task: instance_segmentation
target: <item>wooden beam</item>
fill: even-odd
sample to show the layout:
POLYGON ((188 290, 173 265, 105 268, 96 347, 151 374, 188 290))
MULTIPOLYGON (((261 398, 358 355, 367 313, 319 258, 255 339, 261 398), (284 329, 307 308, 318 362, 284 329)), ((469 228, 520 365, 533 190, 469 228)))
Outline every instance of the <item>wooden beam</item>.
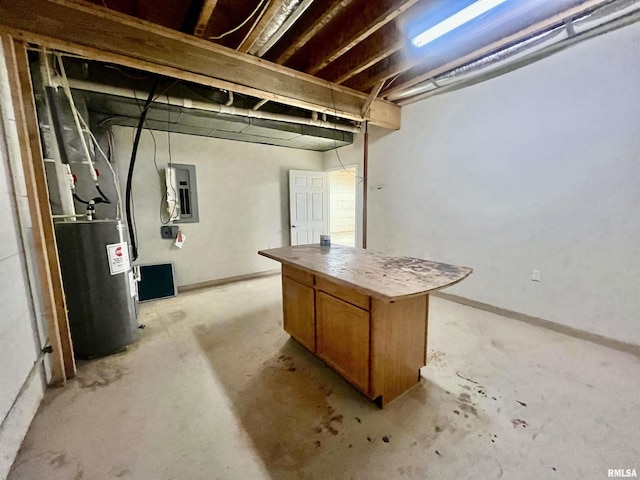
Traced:
POLYGON ((399 130, 401 126, 401 109, 394 104, 377 98, 371 105, 369 109, 369 113, 366 119, 370 124, 384 128, 394 130, 399 130), (398 107, 393 110, 388 109, 389 104, 398 107))
POLYGON ((385 82, 386 81, 382 81, 372 89, 363 107, 362 112, 362 117, 366 117, 370 107, 373 102, 377 97, 385 82))
MULTIPOLYGON (((174 0, 135 0, 135 9, 133 15, 144 20, 176 30, 181 30, 187 16, 193 0, 177 2, 174 0)), ((112 3, 106 0, 103 5, 112 3)))
POLYGON ((264 57, 279 64, 283 64, 287 61, 314 36, 340 13, 344 9, 354 0, 332 0, 328 2, 325 0, 316 0, 302 16, 296 22, 293 26, 267 53, 264 57))
MULTIPOLYGON (((11 2, 0 2, 0 31, 7 32, 22 40, 84 56, 96 60, 110 62, 208 86, 221 88, 306 109, 333 114, 344 118, 361 121, 361 110, 367 96, 362 93, 295 71, 216 44, 121 14, 66 0, 15 0, 11 2), (24 15, 24 11, 30 11, 30 15, 24 15)), ((371 109, 371 123, 385 128, 400 129, 400 107, 389 102, 376 100, 371 109)))
POLYGON ((18 137, 31 217, 34 247, 47 330, 48 340, 53 350, 51 356, 52 384, 64 383, 68 379, 75 376, 75 362, 72 347, 67 315, 66 302, 63 288, 47 186, 44 162, 41 147, 38 123, 28 61, 26 44, 14 41, 9 35, 2 35, 2 42, 7 67, 13 107, 18 133, 18 137))
POLYGON ((284 3, 285 0, 270 0, 266 8, 259 17, 257 22, 248 33, 238 47, 238 51, 245 53, 249 51, 255 42, 272 20, 284 3))
POLYGON ((317 73, 317 76, 336 83, 340 84, 401 49, 405 45, 405 40, 403 34, 397 27, 395 22, 391 22, 360 43, 333 62, 317 73))
POLYGON ((297 70, 304 71, 313 75, 356 45, 394 19, 403 12, 415 4, 419 0, 380 0, 373 2, 369 0, 362 0, 354 2, 312 39, 289 60, 286 65, 297 70))
POLYGON ((536 23, 525 29, 478 49, 467 55, 463 56, 436 68, 420 67, 418 62, 405 61, 404 68, 396 68, 389 70, 390 75, 383 75, 379 72, 367 82, 351 85, 365 85, 378 80, 382 77, 391 78, 399 73, 402 75, 394 81, 393 86, 383 91, 383 96, 393 98, 401 92, 441 74, 461 66, 467 63, 482 57, 492 52, 497 51, 546 30, 554 25, 564 23, 565 19, 574 16, 578 16, 606 2, 606 0, 587 0, 580 5, 566 10, 536 23))
POLYGON ((203 5, 198 18, 194 32, 195 37, 202 37, 211 18, 214 10, 217 4, 218 0, 204 0, 203 5))
POLYGON ((404 51, 400 50, 389 56, 383 59, 371 67, 354 76, 343 84, 346 86, 361 91, 367 91, 380 82, 401 74, 407 71, 412 67, 418 64, 425 59, 417 59, 406 55, 404 51))
MULTIPOLYGON (((408 48, 400 49, 379 61, 379 62, 364 70, 344 83, 348 87, 361 91, 368 91, 376 85, 390 78, 399 76, 413 67, 426 61, 431 57, 431 53, 428 49, 424 49, 419 53, 413 51, 413 47, 407 46, 408 48)), ((477 38, 481 38, 495 27, 491 21, 487 21, 483 26, 480 26, 474 34, 477 38)), ((468 37, 457 37, 450 41, 448 47, 453 51, 458 51, 464 43, 468 41, 468 37)), ((519 12, 527 13, 527 8, 532 9, 536 3, 522 3, 526 7, 511 12, 511 16, 500 20, 503 22, 508 22, 509 18, 516 18, 519 12)))

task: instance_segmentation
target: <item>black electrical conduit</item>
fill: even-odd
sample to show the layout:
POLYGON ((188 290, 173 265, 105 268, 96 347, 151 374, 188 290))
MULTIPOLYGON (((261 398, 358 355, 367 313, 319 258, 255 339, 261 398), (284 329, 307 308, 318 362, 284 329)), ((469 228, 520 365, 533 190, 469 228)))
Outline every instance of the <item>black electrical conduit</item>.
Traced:
POLYGON ((95 204, 104 203, 108 204, 111 202, 104 199, 105 198, 96 197, 91 200, 91 202, 89 201, 84 200, 75 193, 73 193, 73 198, 77 201, 83 204, 88 205, 92 202, 95 204))
POLYGON ((154 98, 155 91, 159 83, 159 79, 154 82, 154 84, 150 91, 140 116, 134 140, 128 172, 127 179, 125 197, 125 204, 127 225, 132 248, 133 258, 134 262, 138 257, 137 245, 133 228, 131 205, 132 180, 139 142, 148 110, 154 98))
POLYGON ((89 202, 84 200, 81 198, 75 193, 73 193, 73 198, 77 201, 88 206, 89 202))
POLYGON ((101 196, 102 198, 103 203, 109 204, 112 202, 106 196, 103 192, 98 184, 96 184, 96 189, 101 196))

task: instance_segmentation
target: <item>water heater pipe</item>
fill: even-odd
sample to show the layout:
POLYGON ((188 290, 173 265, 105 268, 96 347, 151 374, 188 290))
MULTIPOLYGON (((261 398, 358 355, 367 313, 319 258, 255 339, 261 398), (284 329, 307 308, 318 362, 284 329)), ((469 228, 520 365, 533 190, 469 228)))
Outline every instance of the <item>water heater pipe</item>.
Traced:
POLYGON ((96 184, 98 183, 98 179, 95 167, 94 167, 85 137, 78 118, 78 114, 72 94, 69 87, 69 83, 66 74, 62 57, 60 54, 56 54, 59 64, 62 76, 57 78, 67 98, 72 111, 72 116, 86 157, 89 163, 90 173, 91 177, 96 184))

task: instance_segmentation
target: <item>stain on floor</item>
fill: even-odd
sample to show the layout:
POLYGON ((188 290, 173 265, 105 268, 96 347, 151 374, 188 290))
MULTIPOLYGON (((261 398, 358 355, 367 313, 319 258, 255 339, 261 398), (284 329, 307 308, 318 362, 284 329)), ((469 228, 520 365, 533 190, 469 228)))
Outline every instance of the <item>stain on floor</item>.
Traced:
POLYGON ((640 419, 619 413, 640 409, 638 361, 619 352, 432 297, 429 321, 429 365, 421 370, 421 383, 381 410, 282 330, 281 280, 275 277, 196 291, 141 306, 141 322, 147 325, 138 343, 122 354, 78 364, 78 378, 47 392, 9 475, 9 480, 103 480, 118 478, 166 480, 181 478, 192 480, 302 480, 473 479, 515 478, 529 480, 551 477, 556 470, 567 478, 600 478, 614 451, 620 461, 640 458, 640 444, 626 441, 640 432, 640 419), (592 412, 599 412, 598 422, 575 420, 592 417, 592 412))
POLYGON ((78 382, 80 388, 93 390, 106 387, 117 381, 121 380, 123 376, 127 373, 127 368, 113 362, 112 358, 95 359, 91 362, 86 362, 86 368, 79 369, 74 381, 78 382))

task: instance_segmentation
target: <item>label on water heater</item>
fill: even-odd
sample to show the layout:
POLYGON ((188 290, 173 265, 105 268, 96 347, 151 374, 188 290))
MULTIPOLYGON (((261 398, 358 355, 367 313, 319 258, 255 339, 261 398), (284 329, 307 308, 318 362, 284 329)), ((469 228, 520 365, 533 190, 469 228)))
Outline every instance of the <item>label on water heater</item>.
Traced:
POLYGON ((121 243, 111 244, 107 245, 107 250, 110 272, 112 276, 126 271, 130 269, 128 246, 126 241, 121 243))

